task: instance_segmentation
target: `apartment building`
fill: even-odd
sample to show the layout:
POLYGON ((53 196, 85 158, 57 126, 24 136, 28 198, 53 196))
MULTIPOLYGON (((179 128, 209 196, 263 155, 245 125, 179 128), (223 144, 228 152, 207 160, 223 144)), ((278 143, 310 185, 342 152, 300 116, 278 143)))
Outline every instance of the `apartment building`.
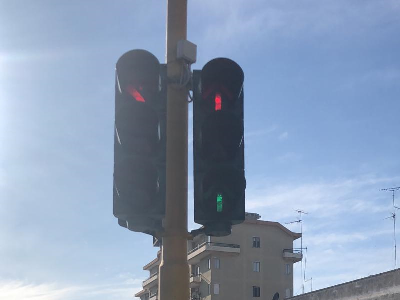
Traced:
MULTIPOLYGON (((279 294, 279 299, 284 299, 293 296, 293 264, 303 259, 301 251, 293 249, 293 241, 301 237, 301 234, 292 232, 279 223, 260 220, 260 215, 253 213, 246 213, 246 220, 241 224, 233 226, 231 235, 223 237, 212 237, 201 234, 188 243, 188 261, 191 272, 190 282, 191 294, 191 300, 228 300, 235 299, 246 300, 265 299, 272 300, 275 294, 279 294)), ((142 300, 156 300, 158 284, 158 267, 160 263, 160 251, 155 259, 142 268, 149 271, 150 275, 143 283, 143 290, 134 295, 142 300)))

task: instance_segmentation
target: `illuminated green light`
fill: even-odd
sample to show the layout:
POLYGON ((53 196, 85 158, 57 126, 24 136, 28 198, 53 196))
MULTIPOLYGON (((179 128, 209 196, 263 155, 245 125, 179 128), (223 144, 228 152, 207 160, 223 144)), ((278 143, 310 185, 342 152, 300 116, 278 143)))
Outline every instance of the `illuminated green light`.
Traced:
POLYGON ((222 212, 223 206, 223 199, 222 194, 217 194, 217 212, 222 212))

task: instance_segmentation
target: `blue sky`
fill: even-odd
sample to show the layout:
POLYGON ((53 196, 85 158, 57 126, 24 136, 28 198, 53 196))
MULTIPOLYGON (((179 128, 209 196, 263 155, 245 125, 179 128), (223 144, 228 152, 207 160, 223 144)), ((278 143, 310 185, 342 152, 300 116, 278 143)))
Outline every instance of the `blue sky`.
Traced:
MULTIPOLYGON (((247 188, 246 210, 261 213, 263 219, 286 223, 297 219, 296 208, 310 213, 303 217, 304 244, 307 248, 307 278, 313 277, 313 289, 320 288, 392 269, 394 265, 393 240, 393 222, 387 218, 391 212, 391 194, 380 189, 400 185, 400 98, 400 0, 296 0, 201 0, 188 4, 188 39, 198 45, 198 61, 192 68, 199 69, 213 57, 229 57, 241 65, 245 74, 245 149, 247 188)), ((152 248, 151 237, 127 231, 118 226, 112 212, 113 133, 114 111, 114 67, 119 56, 130 49, 147 49, 164 62, 166 1, 154 0, 39 1, 0 0, 0 299, 75 300, 126 300, 141 289, 141 283, 148 275, 141 267, 155 257, 156 248, 152 248)), ((194 228, 192 208, 193 186, 189 175, 189 228, 194 228)), ((295 294, 300 292, 300 264, 295 269, 295 294)), ((293 231, 300 231, 298 224, 286 225, 293 231)))

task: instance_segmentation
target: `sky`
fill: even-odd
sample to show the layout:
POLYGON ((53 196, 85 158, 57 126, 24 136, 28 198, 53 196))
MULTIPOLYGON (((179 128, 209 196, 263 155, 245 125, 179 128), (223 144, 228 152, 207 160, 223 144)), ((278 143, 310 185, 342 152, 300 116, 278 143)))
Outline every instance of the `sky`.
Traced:
MULTIPOLYGON (((302 216, 303 244, 305 251, 306 279, 312 278, 313 290, 394 269, 393 220, 392 194, 381 189, 400 186, 400 58, 400 0, 191 0, 188 5, 188 40, 198 45, 197 61, 191 68, 198 69, 214 57, 227 57, 236 61, 244 70, 246 201, 246 211, 259 213, 264 220, 277 221, 296 232, 300 231, 299 223, 287 224, 298 219, 297 208, 309 213, 302 216)), ((112 212, 114 97, 114 81, 115 63, 122 54, 131 49, 146 49, 165 62, 166 1, 156 0, 74 0, 64 1, 42 0, 0 0, 0 300, 93 300, 127 300, 140 290, 142 281, 149 275, 141 268, 157 255, 150 236, 129 231, 119 226, 112 212)), ((189 229, 199 227, 193 221, 192 131, 189 127, 189 229)), ((301 293, 301 270, 298 262, 294 271, 294 294, 301 293)), ((400 191, 395 194, 396 204, 400 206, 400 191)), ((310 291, 311 281, 306 281, 305 292, 310 291)))

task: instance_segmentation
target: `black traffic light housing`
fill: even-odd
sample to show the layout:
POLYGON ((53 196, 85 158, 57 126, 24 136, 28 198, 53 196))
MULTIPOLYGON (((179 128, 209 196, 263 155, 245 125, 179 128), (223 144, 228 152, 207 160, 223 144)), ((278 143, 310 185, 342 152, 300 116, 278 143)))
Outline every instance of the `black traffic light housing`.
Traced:
POLYGON ((243 112, 243 88, 244 74, 240 66, 235 62, 226 58, 217 58, 208 62, 201 71, 193 71, 193 127, 194 171, 194 204, 195 210, 194 214, 195 222, 203 225, 205 233, 209 235, 222 236, 230 234, 232 225, 242 223, 245 217, 245 188, 246 184, 244 172, 244 135, 243 112))
POLYGON ((144 50, 132 50, 122 55, 117 62, 116 67, 115 98, 114 164, 113 210, 114 216, 118 218, 119 225, 134 231, 142 232, 154 235, 158 231, 162 231, 162 220, 165 214, 166 162, 166 66, 160 64, 157 58, 149 52, 144 50))

